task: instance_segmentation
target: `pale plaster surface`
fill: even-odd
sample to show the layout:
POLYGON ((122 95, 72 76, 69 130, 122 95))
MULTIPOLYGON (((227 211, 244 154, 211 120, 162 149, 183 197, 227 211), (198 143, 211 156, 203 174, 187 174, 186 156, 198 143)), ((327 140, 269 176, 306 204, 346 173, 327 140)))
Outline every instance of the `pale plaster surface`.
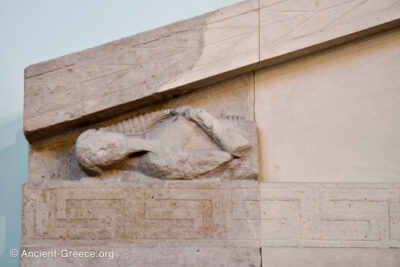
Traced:
POLYGON ((288 182, 400 182, 400 75, 400 64, 400 30, 396 29, 375 36, 256 72, 255 107, 256 121, 259 128, 260 156, 262 164, 261 174, 263 181, 288 182))
POLYGON ((269 267, 335 267, 339 266, 344 267, 352 267, 356 266, 369 267, 395 267, 399 266, 400 260, 400 249, 381 249, 347 248, 280 248, 262 247, 262 267, 269 267))

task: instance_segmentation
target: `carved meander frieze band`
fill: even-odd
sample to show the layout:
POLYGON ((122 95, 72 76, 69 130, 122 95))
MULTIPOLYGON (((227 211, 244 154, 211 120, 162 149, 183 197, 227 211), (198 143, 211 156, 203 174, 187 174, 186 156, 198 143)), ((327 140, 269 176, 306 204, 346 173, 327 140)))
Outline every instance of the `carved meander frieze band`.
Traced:
POLYGON ((66 183, 62 185, 40 185, 28 184, 24 185, 23 230, 23 242, 27 243, 37 240, 54 240, 58 239, 103 240, 187 239, 208 240, 252 240, 263 245, 274 245, 285 246, 296 245, 323 246, 400 247, 400 185, 362 184, 259 184, 255 182, 248 182, 243 185, 235 182, 217 183, 188 183, 183 181, 148 185, 89 183, 66 183))

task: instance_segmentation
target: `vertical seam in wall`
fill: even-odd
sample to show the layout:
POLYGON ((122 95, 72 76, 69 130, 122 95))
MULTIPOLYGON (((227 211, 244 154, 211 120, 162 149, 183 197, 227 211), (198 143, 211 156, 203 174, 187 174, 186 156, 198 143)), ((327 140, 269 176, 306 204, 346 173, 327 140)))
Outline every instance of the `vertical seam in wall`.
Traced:
POLYGON ((261 41, 260 39, 261 35, 260 30, 261 32, 261 24, 260 20, 261 12, 261 0, 259 0, 258 3, 258 62, 256 68, 257 71, 258 67, 258 66, 260 62, 261 58, 260 54, 261 46, 261 41))
MULTIPOLYGON (((260 147, 260 144, 258 134, 256 115, 256 73, 259 67, 260 62, 261 58, 261 0, 258 0, 258 61, 256 65, 255 69, 253 72, 253 116, 256 127, 256 137, 258 145, 258 149, 257 151, 258 155, 257 159, 258 171, 258 179, 257 179, 260 183, 261 171, 260 158, 261 156, 259 151, 260 147)), ((261 189, 259 186, 259 193, 258 191, 260 203, 259 212, 259 223, 258 227, 260 238, 259 236, 260 254, 260 262, 261 260, 260 266, 262 266, 262 262, 261 241, 261 219, 260 221, 261 215, 261 189)))
POLYGON ((258 69, 260 62, 260 52, 261 46, 260 48, 261 43, 260 38, 261 34, 260 33, 261 30, 260 25, 261 5, 261 0, 258 0, 258 61, 256 65, 255 69, 253 72, 253 119, 256 123, 256 94, 255 90, 256 80, 255 81, 256 72, 258 69))
POLYGON ((255 81, 256 83, 255 78, 256 70, 254 70, 253 73, 253 121, 256 122, 256 100, 255 85, 255 81))

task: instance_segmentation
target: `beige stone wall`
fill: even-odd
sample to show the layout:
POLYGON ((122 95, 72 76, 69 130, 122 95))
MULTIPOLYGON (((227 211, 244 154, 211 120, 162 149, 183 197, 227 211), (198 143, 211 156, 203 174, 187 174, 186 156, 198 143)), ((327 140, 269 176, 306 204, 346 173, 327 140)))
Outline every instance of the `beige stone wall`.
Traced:
POLYGON ((216 116, 226 113, 236 113, 250 120, 256 120, 259 135, 260 183, 252 182, 191 181, 146 183, 140 184, 129 182, 129 172, 113 171, 101 180, 89 178, 80 170, 72 153, 75 139, 86 127, 31 145, 29 160, 29 183, 24 186, 22 250, 30 251, 67 249, 73 251, 90 250, 94 251, 111 250, 115 253, 115 260, 106 259, 86 260, 60 258, 52 259, 22 259, 21 266, 43 266, 81 264, 85 266, 207 266, 216 262, 228 266, 266 266, 338 266, 395 266, 399 259, 397 249, 400 245, 400 115, 400 77, 400 49, 400 29, 392 29, 351 43, 225 80, 167 101, 138 110, 88 127, 113 125, 127 117, 158 109, 189 105, 204 108, 216 116))
POLYGON ((377 183, 400 182, 400 28, 386 32, 282 64, 257 71, 255 77, 255 116, 259 131, 261 180, 267 182, 370 182, 377 183))
POLYGON ((400 184, 276 183, 238 182, 214 182, 200 181, 189 183, 185 181, 150 184, 118 183, 89 179, 78 182, 29 183, 24 186, 23 227, 22 250, 33 251, 59 250, 88 251, 110 250, 115 252, 115 260, 103 259, 87 260, 56 258, 51 262, 44 259, 24 259, 22 266, 54 266, 49 263, 65 265, 82 264, 78 266, 201 266, 213 263, 224 266, 260 266, 260 246, 262 250, 262 266, 291 266, 298 261, 305 266, 336 266, 340 263, 346 266, 394 266, 398 258, 398 249, 392 249, 400 247, 400 184), (132 255, 140 259, 136 262, 132 255))
POLYGON ((74 245, 80 239, 80 245, 93 246, 93 240, 97 240, 96 244, 147 244, 158 245, 167 243, 177 245, 236 246, 331 247, 400 247, 400 186, 396 184, 356 184, 344 183, 338 184, 326 183, 322 184, 310 183, 262 183, 261 187, 257 182, 218 182, 205 180, 192 183, 181 181, 150 184, 118 183, 89 179, 78 182, 46 183, 39 184, 29 183, 24 186, 23 227, 22 246, 74 245))

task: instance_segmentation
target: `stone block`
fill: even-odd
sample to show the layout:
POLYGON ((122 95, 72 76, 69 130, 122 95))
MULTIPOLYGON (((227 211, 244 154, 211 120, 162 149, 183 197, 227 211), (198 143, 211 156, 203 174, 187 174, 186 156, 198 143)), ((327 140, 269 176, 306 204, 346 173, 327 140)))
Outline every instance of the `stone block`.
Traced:
POLYGON ((182 182, 163 182, 151 184, 114 183, 89 181, 79 182, 63 182, 59 184, 48 183, 40 185, 29 183, 24 185, 23 196, 23 232, 22 243, 29 245, 36 241, 64 239, 71 240, 87 240, 132 241, 140 239, 172 239, 221 240, 258 240, 259 232, 259 188, 257 182, 196 182, 192 183, 182 182))
POLYGON ((233 182, 205 181, 187 182, 183 181, 146 184, 104 182, 85 179, 79 182, 65 182, 36 184, 32 183, 25 184, 23 192, 23 223, 22 246, 31 246, 57 244, 57 239, 74 244, 90 244, 94 240, 108 242, 127 242, 156 245, 155 240, 175 240, 173 244, 196 244, 244 246, 242 245, 324 247, 400 247, 400 188, 398 184, 310 184, 282 183, 233 182))
POLYGON ((261 188, 260 198, 261 242, 262 246, 300 246, 323 247, 400 247, 400 242, 399 236, 400 222, 399 212, 400 208, 400 188, 398 184, 318 184, 262 183, 261 188))
POLYGON ((102 266, 112 267, 129 266, 135 266, 139 267, 148 266, 171 267, 202 266, 229 266, 257 267, 261 266, 261 255, 259 247, 157 247, 138 247, 126 245, 115 246, 111 245, 102 247, 95 246, 93 247, 60 247, 56 248, 44 247, 29 247, 21 248, 21 253, 25 252, 27 256, 31 252, 55 252, 56 257, 40 257, 34 258, 22 257, 20 267, 75 266, 81 267, 102 266), (78 253, 81 252, 84 257, 72 256, 74 252, 78 253), (89 256, 85 258, 85 255, 94 255, 93 257, 89 256), (89 252, 85 254, 82 253, 89 252))
POLYGON ((271 65, 312 52, 330 47, 334 45, 341 44, 369 34, 375 33, 399 24, 400 6, 396 0, 369 1, 357 0, 352 1, 338 0, 323 1, 297 0, 282 1, 268 0, 260 0, 260 67, 271 65))
POLYGON ((262 267, 290 267, 294 266, 303 267, 308 267, 349 266, 378 267, 382 266, 389 267, 395 267, 399 265, 400 259, 400 249, 381 249, 359 248, 292 248, 270 247, 262 247, 262 267))

